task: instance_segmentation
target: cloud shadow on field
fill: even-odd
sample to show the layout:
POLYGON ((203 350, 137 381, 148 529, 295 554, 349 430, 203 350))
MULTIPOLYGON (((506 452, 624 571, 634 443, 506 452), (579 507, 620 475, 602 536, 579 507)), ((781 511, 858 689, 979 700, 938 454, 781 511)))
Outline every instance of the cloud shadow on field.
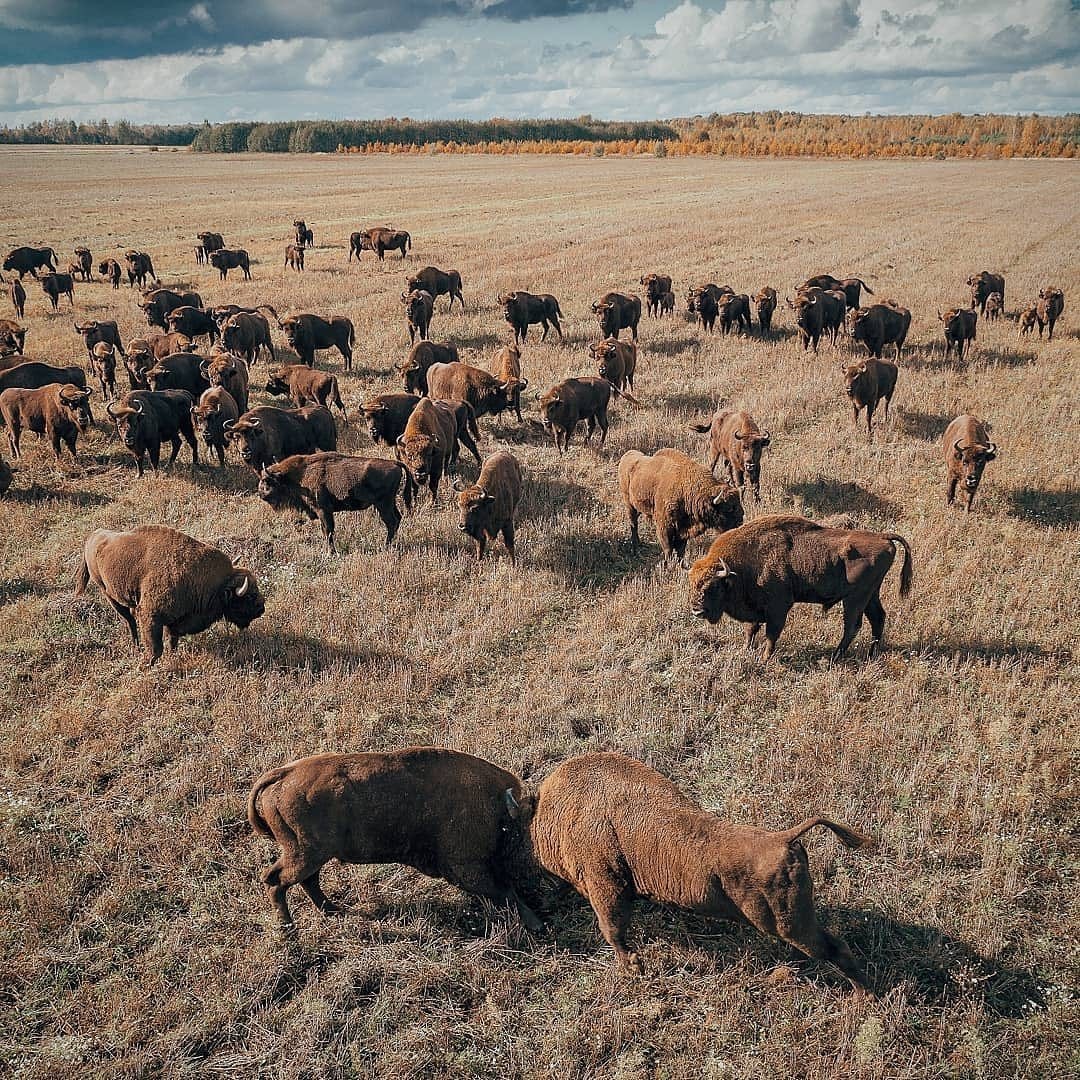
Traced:
POLYGON ((1008 493, 1009 514, 1037 525, 1057 529, 1067 529, 1080 524, 1080 489, 1052 490, 1029 487, 1023 487, 1008 493))
POLYGON ((800 499, 804 504, 808 516, 838 514, 868 514, 890 518, 898 517, 902 509, 892 501, 867 490, 858 484, 828 479, 805 481, 786 485, 785 492, 788 497, 800 499))
POLYGON ((940 440, 952 419, 950 416, 900 408, 897 412, 898 427, 903 434, 929 442, 936 442, 940 440))

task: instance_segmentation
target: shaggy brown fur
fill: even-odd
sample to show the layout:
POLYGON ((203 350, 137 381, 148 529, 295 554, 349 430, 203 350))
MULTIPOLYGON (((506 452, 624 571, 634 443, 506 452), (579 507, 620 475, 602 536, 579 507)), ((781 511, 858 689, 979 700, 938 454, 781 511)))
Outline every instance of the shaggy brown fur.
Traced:
POLYGON ((419 341, 411 348, 406 360, 397 368, 403 379, 405 392, 416 394, 427 394, 427 373, 434 364, 449 364, 458 362, 459 356, 456 346, 448 343, 439 344, 428 341, 419 341))
POLYGON ((995 292, 999 293, 1004 305, 1005 293, 1005 277, 984 270, 968 278, 967 283, 971 290, 971 309, 980 308, 981 314, 985 315, 985 308, 988 297, 995 292))
POLYGON ((884 424, 888 424, 889 404, 895 390, 898 368, 892 362, 871 357, 856 364, 841 365, 845 380, 847 394, 852 403, 854 423, 858 424, 859 414, 865 407, 867 424, 868 438, 872 438, 872 417, 879 403, 884 401, 884 424))
POLYGON ((632 390, 637 360, 637 346, 632 342, 622 342, 612 337, 590 345, 590 352, 597 365, 597 372, 600 377, 606 379, 617 391, 632 390))
POLYGON ((946 343, 945 357, 948 358, 951 351, 955 349, 958 361, 962 361, 967 343, 976 341, 977 314, 973 309, 955 308, 943 314, 939 311, 938 318, 943 324, 943 330, 946 343))
POLYGON ((284 267, 290 267, 298 271, 304 271, 304 258, 305 248, 294 244, 290 244, 285 247, 284 267))
POLYGON ((635 294, 624 294, 616 292, 608 292, 592 305, 592 311, 597 317, 602 338, 618 338, 622 329, 629 329, 635 342, 638 336, 637 332, 641 314, 641 298, 635 294))
POLYGON ((126 355, 117 324, 114 320, 95 320, 81 324, 77 322, 73 324, 74 329, 83 339, 88 358, 93 355, 94 346, 99 343, 105 343, 110 345, 122 356, 126 355))
POLYGON ((417 486, 429 485, 434 506, 437 501, 438 484, 448 463, 457 456, 457 420, 454 410, 444 403, 437 403, 430 398, 423 398, 408 417, 404 432, 398 439, 395 448, 397 458, 408 470, 417 486))
POLYGON ((104 400, 109 401, 116 397, 116 359, 114 347, 106 342, 99 342, 93 346, 89 362, 89 373, 98 380, 100 389, 104 400))
POLYGON ((421 289, 415 289, 410 292, 401 294, 401 299, 405 308, 406 318, 410 341, 410 345, 414 344, 417 334, 421 340, 427 340, 429 336, 429 329, 434 309, 434 298, 431 293, 421 289))
POLYGON ((224 467, 225 461, 226 437, 226 424, 235 424, 240 414, 240 409, 232 395, 223 387, 215 385, 201 395, 197 405, 192 410, 193 425, 196 431, 202 434, 205 444, 211 451, 216 452, 220 465, 224 467))
POLYGON ((92 425, 92 416, 89 404, 90 391, 71 384, 49 384, 37 389, 7 389, 0 393, 0 414, 8 431, 9 442, 13 457, 20 459, 20 439, 23 430, 47 436, 53 448, 56 459, 60 461, 61 443, 66 444, 73 459, 77 462, 77 440, 79 433, 88 431, 92 425))
POLYGON ((756 498, 760 498, 760 461, 762 450, 772 442, 769 433, 761 430, 755 420, 745 411, 722 410, 719 404, 709 424, 690 424, 691 431, 709 434, 709 445, 704 459, 713 473, 721 456, 727 465, 731 482, 738 488, 742 488, 749 482, 756 498))
POLYGON ((194 430, 192 414, 193 397, 184 390, 157 391, 130 391, 121 397, 117 404, 107 404, 106 410, 116 426, 117 432, 126 449, 135 458, 138 476, 144 475, 144 459, 148 456, 153 470, 157 472, 160 461, 160 447, 165 442, 171 442, 171 454, 166 466, 171 468, 179 452, 182 437, 192 450, 192 471, 198 468, 198 444, 194 430))
POLYGON ((382 394, 366 400, 361 404, 361 410, 367 423, 369 436, 376 445, 381 444, 393 446, 404 432, 407 421, 413 410, 421 399, 418 394, 402 393, 400 394, 382 394))
POLYGON ((269 322, 265 316, 259 312, 237 312, 224 321, 221 329, 222 343, 227 350, 243 358, 251 365, 259 360, 260 350, 265 350, 269 355, 269 359, 272 363, 276 357, 271 337, 269 322))
POLYGON ((342 354, 346 371, 352 370, 353 354, 352 348, 355 343, 355 332, 353 324, 346 316, 334 316, 328 320, 313 314, 306 313, 279 320, 279 327, 284 333, 289 346, 296 352, 300 362, 314 367, 315 351, 324 349, 335 348, 342 354))
MULTIPOLYGON (((662 306, 663 298, 672 291, 672 280, 670 276, 656 273, 650 273, 640 277, 639 284, 644 288, 646 296, 646 309, 649 316, 658 317, 662 306)), ((672 292, 672 309, 674 297, 672 292)))
POLYGON ((338 408, 347 423, 347 414, 340 395, 337 377, 331 373, 320 371, 305 365, 284 365, 270 374, 266 388, 268 393, 279 395, 288 395, 295 405, 317 404, 329 409, 332 405, 338 408))
POLYGON ((432 266, 428 266, 408 278, 405 289, 409 292, 419 289, 428 292, 435 299, 442 295, 448 295, 449 302, 448 311, 452 311, 455 298, 459 300, 463 312, 464 304, 462 293, 462 280, 458 270, 442 271, 432 266))
POLYGON ((256 407, 243 413, 234 425, 226 429, 225 439, 229 442, 235 442, 245 463, 259 474, 265 466, 296 454, 306 454, 318 451, 335 451, 337 447, 337 430, 332 414, 324 407, 312 405, 293 410, 287 410, 269 406, 256 407))
POLYGON ((503 347, 493 356, 491 373, 495 378, 509 387, 510 407, 514 409, 517 420, 522 421, 520 402, 521 391, 527 384, 527 380, 522 380, 521 371, 521 349, 516 342, 503 347))
POLYGON ((608 380, 597 377, 568 378, 550 388, 541 398, 540 409, 543 425, 552 432, 557 451, 564 453, 568 448, 570 439, 580 422, 587 422, 586 444, 590 441, 594 431, 599 426, 601 433, 599 444, 603 448, 608 429, 608 408, 614 387, 608 380))
POLYGON ((242 414, 247 411, 249 399, 249 374, 246 362, 240 357, 231 353, 225 352, 215 354, 200 366, 200 370, 211 386, 221 387, 229 393, 242 414))
POLYGON ((462 362, 433 364, 427 371, 428 396, 434 399, 450 399, 466 401, 471 405, 477 418, 487 415, 497 416, 510 407, 514 395, 528 386, 527 380, 511 378, 503 381, 481 369, 462 362))
POLYGON ((1062 290, 1052 287, 1045 287, 1040 290, 1036 308, 1036 312, 1040 337, 1042 336, 1044 326, 1049 326, 1048 340, 1052 340, 1054 328, 1064 309, 1064 295, 1062 290))
POLYGON ((483 558, 488 540, 492 540, 501 532, 512 563, 516 561, 515 552, 515 514, 522 495, 524 478, 524 470, 517 458, 507 452, 498 452, 485 459, 478 481, 468 487, 455 485, 460 509, 460 529, 475 540, 477 559, 483 558))
POLYGON ((775 289, 769 286, 765 286, 758 292, 754 298, 761 333, 764 337, 770 333, 772 320, 777 304, 777 293, 775 289))
POLYGON ((970 512, 986 463, 996 458, 997 448, 989 437, 990 429, 989 425, 968 413, 955 418, 948 426, 943 436, 943 446, 947 483, 946 505, 952 505, 957 487, 961 482, 967 498, 966 512, 970 512))

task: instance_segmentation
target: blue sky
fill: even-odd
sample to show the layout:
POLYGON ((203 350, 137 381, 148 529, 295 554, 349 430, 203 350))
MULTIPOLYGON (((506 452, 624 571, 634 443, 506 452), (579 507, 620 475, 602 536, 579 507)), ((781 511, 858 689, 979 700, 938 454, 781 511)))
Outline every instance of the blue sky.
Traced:
POLYGON ((396 0, 139 0, 0 0, 0 119, 10 124, 54 116, 176 122, 237 118, 575 116, 586 112, 604 118, 648 118, 773 108, 818 112, 1063 112, 1080 110, 1080 0, 944 0, 935 4, 887 0, 396 0))

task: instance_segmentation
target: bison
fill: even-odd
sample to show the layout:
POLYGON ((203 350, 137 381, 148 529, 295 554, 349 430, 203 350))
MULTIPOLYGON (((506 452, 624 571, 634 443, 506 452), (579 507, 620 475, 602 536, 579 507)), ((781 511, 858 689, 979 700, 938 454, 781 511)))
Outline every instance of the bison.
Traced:
POLYGON ((166 316, 167 332, 180 333, 191 339, 206 335, 211 345, 217 340, 220 334, 218 325, 210 313, 199 307, 185 305, 172 309, 166 316))
POLYGON ((168 331, 167 317, 170 312, 184 306, 199 308, 203 306, 201 296, 194 292, 179 293, 168 289, 155 289, 143 294, 137 305, 143 312, 149 326, 156 326, 168 331))
POLYGON ((114 290, 119 290, 122 277, 122 266, 117 260, 109 258, 99 263, 98 268, 99 275, 109 282, 114 290))
POLYGON ((943 443, 947 481, 946 505, 950 505, 954 502, 957 486, 962 482, 967 498, 966 512, 970 512, 986 464, 996 458, 997 448, 989 437, 990 429, 989 425, 968 413, 955 418, 948 426, 943 436, 943 443))
POLYGON ((0 498, 9 490, 13 477, 13 472, 9 465, 3 459, 0 455, 0 498))
POLYGON ((235 402, 241 414, 248 410, 249 382, 249 375, 246 363, 242 358, 227 352, 217 353, 201 363, 199 367, 200 374, 208 382, 210 387, 219 387, 228 392, 235 402))
POLYGON ((98 381, 104 400, 109 401, 116 397, 116 359, 114 345, 101 341, 94 345, 89 361, 89 371, 98 381))
POLYGON ((520 401, 522 387, 527 385, 527 380, 522 381, 521 368, 521 351, 516 342, 504 347, 494 355, 491 374, 502 383, 507 384, 510 389, 508 395, 518 421, 522 421, 520 401))
POLYGON ((322 349, 337 348, 343 357, 346 371, 352 370, 353 354, 352 348, 355 343, 355 332, 352 321, 343 316, 334 316, 328 320, 313 314, 301 314, 288 317, 278 323, 279 327, 284 333, 289 346, 296 352, 300 362, 309 366, 314 366, 315 352, 322 349))
POLYGON ((511 561, 515 563, 515 515, 522 496, 524 471, 518 459, 508 452, 498 452, 486 458, 476 483, 468 486, 456 484, 460 513, 459 528, 475 541, 477 559, 483 559, 488 541, 501 534, 511 561))
POLYGON ((226 446, 225 425, 235 422, 239 417, 241 411, 236 401, 228 391, 219 385, 213 385, 200 396, 197 406, 192 407, 192 420, 195 431, 202 435, 206 447, 217 454, 220 466, 224 467, 226 446))
POLYGON ((335 451, 337 447, 337 430, 332 416, 328 410, 320 406, 308 406, 294 410, 286 410, 270 406, 262 406, 246 411, 234 424, 226 425, 225 436, 227 442, 236 443, 241 459, 259 475, 265 467, 296 454, 306 454, 318 451, 335 451))
POLYGON ((669 290, 660 297, 659 304, 659 308, 660 314, 674 315, 676 300, 674 292, 669 290))
POLYGON ((746 294, 727 294, 718 301, 718 311, 722 334, 726 335, 735 327, 739 328, 742 332, 749 333, 752 325, 751 318, 750 297, 746 294))
POLYGON ((510 407, 515 394, 528 387, 528 380, 512 378, 502 381, 482 369, 460 362, 434 364, 427 370, 428 396, 434 399, 454 399, 469 402, 477 418, 487 415, 497 416, 510 407))
POLYGON ((86 376, 84 370, 77 365, 58 367, 39 362, 22 362, 6 370, 0 371, 0 392, 10 388, 35 389, 52 384, 72 384, 81 389, 86 389, 86 376))
POLYGON ((737 490, 725 482, 716 480, 710 471, 678 450, 660 449, 652 457, 635 450, 627 451, 620 460, 618 470, 620 489, 629 520, 631 542, 639 545, 639 518, 642 513, 653 521, 664 560, 680 562, 684 559, 688 540, 709 531, 735 528, 743 522, 744 514, 737 490))
POLYGON ((447 365, 458 362, 459 356, 456 346, 448 343, 438 344, 428 341, 420 341, 413 346, 406 359, 398 369, 402 377, 405 390, 410 393, 426 394, 428 389, 427 374, 431 367, 437 364, 447 365))
POLYGON ((393 447, 404 432, 409 416, 421 399, 419 395, 411 393, 380 394, 362 402, 361 410, 367 423, 369 436, 376 445, 381 444, 393 447))
POLYGON ((335 554, 335 513, 375 508, 387 531, 386 546, 390 547, 400 526, 402 515, 397 505, 397 496, 404 486, 404 502, 407 509, 411 509, 415 488, 411 475, 399 463, 380 458, 352 456, 334 452, 292 455, 261 470, 258 495, 274 509, 294 508, 313 520, 319 519, 330 553, 335 554))
POLYGON ((700 296, 708 294, 718 303, 722 296, 734 293, 733 289, 729 285, 719 286, 713 283, 707 283, 689 289, 687 295, 687 311, 691 314, 695 313, 700 296))
POLYGON ((4 350, 21 356, 24 352, 27 329, 15 321, 7 319, 0 319, 0 345, 4 350))
POLYGON ((448 295, 449 301, 448 311, 452 311, 453 301, 457 298, 464 312, 464 303, 462 293, 462 282, 460 274, 457 270, 443 271, 429 265, 408 278, 405 291, 424 290, 437 299, 439 295, 448 295))
POLYGON ((313 232, 307 225, 303 219, 296 219, 293 223, 295 234, 295 245, 301 249, 314 246, 313 232))
POLYGON ((726 464, 731 482, 738 488, 743 489, 749 483, 756 498, 760 499, 760 460, 763 449, 771 444, 769 431, 762 431, 750 414, 742 410, 723 410, 719 404, 709 424, 691 424, 691 431, 710 435, 706 459, 710 472, 714 472, 717 464, 722 456, 726 464))
MULTIPOLYGON (((709 291, 705 291, 694 297, 694 308, 700 320, 702 328, 709 333, 713 331, 719 312, 719 303, 716 297, 709 291)), ((724 294, 723 299, 728 299, 731 294, 724 294)))
POLYGON ((198 468, 198 447, 192 420, 193 397, 185 390, 148 391, 136 390, 124 394, 118 404, 108 403, 106 410, 115 423, 118 434, 125 447, 135 459, 139 478, 144 475, 144 460, 148 456, 153 471, 158 472, 160 460, 160 446, 169 441, 172 447, 166 468, 171 468, 177 457, 181 446, 181 438, 188 443, 192 452, 192 471, 198 468))
POLYGON ((3 271, 14 271, 20 279, 26 272, 36 279, 38 269, 45 268, 51 273, 56 273, 56 264, 60 260, 54 250, 48 247, 40 249, 29 247, 18 247, 9 252, 3 263, 3 271))
POLYGON ((269 354, 270 360, 274 361, 276 357, 268 321, 260 312, 238 312, 227 319, 221 326, 222 343, 227 350, 242 357, 252 364, 257 362, 261 350, 266 350, 269 354))
POLYGON ((375 252, 380 262, 384 260, 385 251, 400 250, 402 261, 406 256, 406 251, 411 249, 411 237, 407 231, 378 227, 351 233, 348 260, 351 261, 354 255, 359 263, 361 251, 370 250, 375 252))
POLYGON ((845 305, 846 309, 856 309, 860 308, 861 291, 865 290, 869 295, 874 295, 872 289, 859 278, 852 278, 838 279, 828 274, 822 274, 808 279, 799 287, 801 291, 816 288, 826 291, 838 291, 844 294, 845 305))
POLYGON ((590 345, 590 352, 597 365, 597 374, 611 383, 615 391, 633 391, 633 382, 636 369, 637 347, 633 342, 623 342, 613 338, 590 345))
POLYGON ((163 358, 145 373, 146 380, 153 391, 175 390, 183 390, 189 393, 193 400, 197 400, 201 394, 211 384, 202 369, 206 361, 197 355, 187 352, 181 352, 163 358))
POLYGON ((288 395, 297 408, 311 403, 329 409, 332 405, 337 407, 347 422, 346 411, 340 396, 337 378, 333 374, 317 370, 305 365, 284 365, 270 374, 266 387, 268 393, 279 396, 288 395))
POLYGON ((226 280, 229 269, 240 269, 243 273, 245 280, 251 280, 250 261, 247 251, 243 249, 222 249, 208 254, 209 261, 219 272, 221 282, 226 280))
POLYGON ((20 319, 25 317, 25 308, 26 294, 25 289, 21 282, 18 278, 13 278, 8 285, 8 290, 9 298, 16 313, 20 319))
POLYGON ((49 273, 39 279, 43 293, 48 297, 54 312, 58 310, 60 296, 67 295, 71 306, 73 308, 74 281, 72 275, 68 273, 49 273))
POLYGON ((432 496, 432 504, 436 503, 439 482, 448 465, 457 458, 459 424, 454 403, 423 398, 416 406, 408 418, 404 431, 395 444, 396 456, 409 472, 418 487, 429 486, 432 496))
POLYGON ((123 255, 127 268, 129 287, 137 285, 141 288, 145 288, 147 277, 151 278, 156 284, 158 279, 154 270, 151 257, 147 253, 134 250, 128 250, 123 255))
POLYGON ((128 532, 96 531, 87 536, 75 581, 75 595, 80 597, 92 580, 128 626, 134 646, 142 645, 148 667, 161 658, 165 633, 173 651, 180 637, 199 633, 223 619, 243 630, 264 613, 264 602, 254 575, 217 549, 162 525, 141 525, 128 532))
POLYGON ((74 330, 82 337, 89 359, 93 356, 94 346, 100 343, 108 344, 123 357, 126 353, 121 338, 117 323, 112 320, 94 320, 83 324, 73 323, 74 330))
POLYGON ((772 320, 777 304, 777 293, 775 289, 769 286, 765 286, 754 297, 761 335, 766 336, 771 333, 772 320))
POLYGON ((1040 289, 1036 311, 1040 337, 1042 337, 1044 325, 1049 327, 1048 340, 1052 340, 1055 324, 1063 313, 1064 305, 1064 292, 1056 287, 1045 287, 1040 289))
POLYGON ((608 408, 614 387, 608 380, 597 377, 569 378, 550 388, 540 400, 540 409, 543 426, 552 433, 556 448, 561 455, 568 449, 570 440, 580 422, 584 421, 588 424, 585 441, 589 442, 595 429, 599 426, 601 433, 599 446, 603 447, 608 429, 608 408))
POLYGON ((89 282, 92 280, 93 268, 93 261, 91 252, 88 248, 81 246, 74 249, 74 253, 76 257, 76 264, 84 282, 89 282))
POLYGON ((881 584, 894 561, 898 544, 907 554, 900 578, 899 595, 908 596, 913 580, 913 556, 908 542, 897 534, 831 527, 796 516, 763 517, 720 535, 691 569, 689 593, 691 614, 715 624, 724 614, 746 624, 746 646, 751 649, 763 623, 766 637, 764 660, 768 662, 795 603, 821 604, 825 610, 838 603, 843 603, 844 633, 832 656, 834 663, 845 656, 865 616, 872 630, 871 657, 881 645, 886 615, 880 599, 881 584))
POLYGON ((254 783, 248 802, 248 818, 254 831, 277 842, 282 854, 263 875, 263 883, 283 931, 291 936, 296 931, 286 897, 287 890, 298 883, 322 914, 339 913, 342 909, 325 896, 319 884, 320 869, 332 859, 355 864, 399 862, 501 904, 515 903, 525 925, 534 931, 543 925, 534 913, 519 899, 505 871, 507 849, 523 793, 519 779, 487 761, 447 749, 419 747, 384 753, 322 754, 298 760, 267 772, 254 783))
MULTIPOLYGON (((1038 323, 1038 313, 1037 306, 1033 305, 1020 313, 1018 317, 1018 338, 1032 333, 1038 323)), ((948 355, 948 336, 947 339, 947 346, 946 355, 948 355)), ((974 311, 970 314, 974 315, 974 311)))
POLYGON ((1003 304, 1003 299, 1000 294, 995 292, 990 294, 986 301, 985 310, 987 321, 992 322, 996 321, 1004 315, 1003 304))
POLYGON ((911 324, 911 312, 890 302, 875 304, 868 308, 855 309, 851 324, 851 336, 853 341, 863 343, 871 357, 882 359, 883 349, 886 344, 894 344, 898 361, 911 324))
POLYGON ((660 313, 663 298, 672 291, 672 281, 671 276, 654 273, 650 273, 640 277, 639 284, 645 289, 647 314, 652 317, 657 317, 660 313))
POLYGON ((536 796, 522 807, 519 829, 526 839, 524 858, 514 864, 536 867, 568 883, 591 904, 604 939, 614 949, 618 965, 640 971, 639 957, 628 947, 627 936, 634 901, 638 898, 673 905, 705 917, 737 920, 783 941, 809 957, 835 966, 861 995, 874 992, 845 942, 822 927, 815 909, 813 884, 801 836, 817 827, 829 828, 848 848, 870 847, 871 840, 827 818, 814 816, 783 832, 727 823, 689 799, 669 780, 646 765, 618 753, 592 752, 563 762, 543 781, 536 796))
POLYGON ((943 314, 939 310, 938 319, 942 322, 946 345, 945 354, 946 360, 951 352, 955 348, 958 362, 962 362, 967 342, 974 342, 976 338, 977 315, 973 309, 955 308, 943 314))
POLYGON ((889 407, 895 388, 898 372, 897 366, 892 362, 871 357, 858 363, 840 366, 844 375, 847 395, 852 404, 854 423, 858 424, 859 414, 865 407, 866 411, 868 438, 872 438, 872 417, 879 403, 884 401, 884 422, 887 427, 889 407))
POLYGON ((35 389, 7 389, 0 393, 0 413, 7 428, 10 447, 14 458, 20 459, 20 438, 23 430, 47 436, 52 445, 56 459, 60 460, 62 442, 66 444, 73 459, 77 462, 77 440, 79 433, 90 431, 93 420, 89 404, 90 390, 69 384, 51 384, 35 389))
POLYGON ((305 247, 289 244, 285 249, 284 267, 290 267, 297 271, 304 271, 304 257, 305 247))
POLYGON ((1003 305, 1005 298, 1005 277, 984 270, 968 278, 966 284, 970 287, 971 293, 970 310, 979 308, 981 314, 985 316, 986 302, 992 293, 996 292, 1000 295, 1003 305))
POLYGON ((233 317, 238 314, 259 315, 267 311, 276 323, 279 320, 276 310, 270 304, 264 304, 253 307, 245 307, 234 304, 216 305, 210 309, 212 316, 221 328, 233 317))
POLYGON ((563 315, 558 300, 551 294, 533 294, 519 290, 498 297, 498 302, 504 311, 504 319, 512 328, 515 342, 524 343, 527 338, 528 326, 535 324, 541 324, 543 328, 542 341, 547 339, 550 326, 554 327, 561 341, 563 334, 559 320, 563 315))
POLYGON ((401 300, 405 308, 406 319, 410 340, 410 345, 414 344, 418 333, 421 340, 427 340, 429 336, 429 328, 434 309, 434 298, 431 293, 421 289, 417 289, 410 292, 401 294, 401 300))
POLYGON ((608 292, 592 305, 592 311, 597 317, 602 337, 618 338, 622 329, 629 329, 635 342, 638 336, 637 332, 641 314, 641 299, 635 294, 623 294, 616 292, 608 292))

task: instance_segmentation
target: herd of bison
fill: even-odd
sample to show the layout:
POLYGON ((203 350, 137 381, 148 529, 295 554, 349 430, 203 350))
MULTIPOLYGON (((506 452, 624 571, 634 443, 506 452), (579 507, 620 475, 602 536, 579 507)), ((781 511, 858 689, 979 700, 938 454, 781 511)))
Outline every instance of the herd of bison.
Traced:
MULTIPOLYGON (((315 367, 316 353, 334 348, 351 371, 356 332, 349 318, 303 313, 281 318, 272 306, 207 305, 199 294, 161 287, 149 254, 133 250, 98 263, 80 246, 64 272, 54 250, 23 247, 9 253, 2 266, 17 320, 26 318, 25 274, 35 278, 54 312, 64 296, 74 309, 75 283, 129 284, 147 321, 147 335, 123 343, 115 320, 74 323, 86 349, 86 368, 26 359, 23 323, 0 319, 0 416, 16 461, 25 430, 48 438, 58 461, 65 446, 76 461, 78 437, 95 423, 90 400, 96 392, 141 477, 146 460, 157 471, 163 444, 171 467, 185 441, 197 469, 200 438, 222 467, 231 448, 258 479, 258 495, 272 507, 318 520, 333 553, 337 512, 374 508, 385 526, 388 546, 425 486, 435 506, 443 475, 456 472, 462 446, 474 457, 480 473, 472 484, 455 483, 461 530, 473 540, 478 557, 500 535, 511 562, 515 556, 515 518, 528 477, 514 454, 502 450, 481 458, 479 419, 509 412, 522 422, 523 350, 531 326, 563 336, 559 299, 518 290, 498 298, 512 333, 487 370, 462 362, 454 345, 429 340, 437 298, 465 306, 461 274, 429 266, 409 276, 401 298, 411 347, 399 370, 403 391, 368 396, 360 409, 372 443, 392 448, 394 458, 337 453, 338 421, 349 423, 335 374, 315 367), (264 388, 293 407, 249 403, 251 372, 264 352, 272 365, 264 388), (271 330, 280 330, 295 362, 279 363, 271 330), (130 389, 116 386, 119 364, 130 389)), ((746 923, 840 969, 860 994, 874 987, 843 941, 819 924, 802 835, 820 824, 853 849, 872 841, 834 822, 815 816, 782 833, 728 824, 694 804, 661 774, 617 753, 591 753, 565 761, 530 795, 517 777, 488 762, 449 750, 422 747, 391 753, 326 754, 300 759, 268 772, 254 784, 247 809, 251 827, 277 843, 282 853, 263 879, 283 931, 295 932, 285 892, 297 883, 324 914, 339 910, 319 888, 325 862, 402 862, 517 910, 530 931, 544 925, 521 896, 545 874, 569 883, 588 900, 620 964, 639 966, 625 938, 635 895, 746 923)), ((717 531, 709 551, 689 567, 689 610, 713 624, 725 614, 745 625, 748 649, 763 627, 768 661, 794 604, 842 605, 843 632, 832 659, 843 659, 865 618, 871 630, 871 655, 880 647, 886 618, 879 591, 901 547, 900 596, 913 584, 913 553, 903 536, 821 524, 793 515, 763 516, 744 524, 743 498, 759 497, 761 457, 772 436, 752 415, 718 406, 714 417, 691 428, 704 436, 704 465, 673 448, 623 454, 616 470, 634 544, 642 513, 653 521, 664 559, 684 563, 688 539, 717 531)), ((210 545, 158 524, 124 532, 95 531, 87 538, 76 575, 76 594, 95 583, 153 665, 170 645, 223 619, 243 629, 265 611, 255 576, 210 545)), ((840 367, 856 425, 864 412, 868 438, 879 406, 886 423, 900 368, 882 355, 889 344, 899 362, 912 317, 894 299, 863 305, 864 281, 824 274, 808 279, 786 298, 804 351, 847 334, 867 355, 840 367)), ((539 395, 540 419, 561 455, 581 427, 605 441, 613 399, 643 408, 634 391, 642 297, 612 290, 591 305, 600 331, 590 350, 596 373, 563 380, 539 395)), ((685 311, 709 332, 771 335, 779 294, 767 286, 753 297, 707 282, 688 290, 685 311)), ((949 423, 942 444, 947 503, 961 489, 970 512, 986 465, 998 452, 986 420, 964 414, 949 423)), ((961 363, 979 322, 1004 317, 1005 279, 985 270, 968 278, 972 304, 940 314, 946 347, 961 363)), ((249 255, 209 230, 198 235, 196 262, 251 277, 249 255)), ((348 259, 411 251, 412 237, 399 229, 376 228, 351 234, 348 259)), ((1047 286, 1018 316, 1019 334, 1053 331, 1065 305, 1061 290, 1047 286)), ((648 318, 674 317, 677 305, 670 276, 650 272, 640 278, 648 318)), ((301 273, 315 236, 299 219, 283 265, 301 273)), ((0 458, 0 495, 12 484, 12 469, 0 458)))

